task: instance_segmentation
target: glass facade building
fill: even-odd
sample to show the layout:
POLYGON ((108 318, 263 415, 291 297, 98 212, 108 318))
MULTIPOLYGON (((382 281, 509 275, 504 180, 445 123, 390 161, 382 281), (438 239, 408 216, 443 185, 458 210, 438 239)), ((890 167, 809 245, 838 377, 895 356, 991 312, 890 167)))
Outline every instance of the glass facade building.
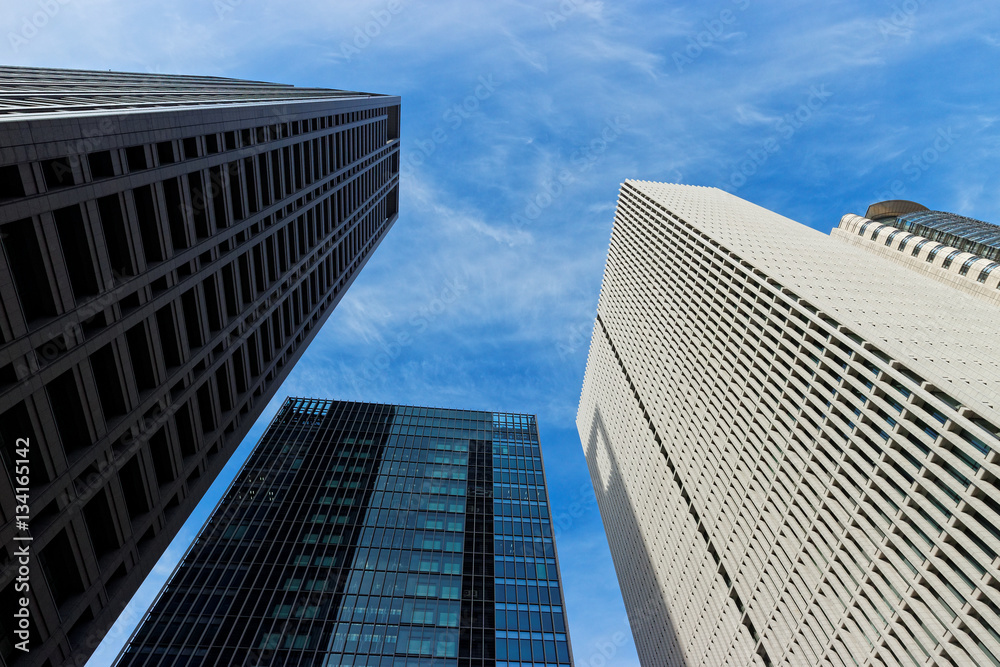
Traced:
POLYGON ((374 667, 572 665, 536 421, 531 415, 440 409, 288 398, 119 659, 122 666, 237 665, 304 665, 330 667, 374 667))

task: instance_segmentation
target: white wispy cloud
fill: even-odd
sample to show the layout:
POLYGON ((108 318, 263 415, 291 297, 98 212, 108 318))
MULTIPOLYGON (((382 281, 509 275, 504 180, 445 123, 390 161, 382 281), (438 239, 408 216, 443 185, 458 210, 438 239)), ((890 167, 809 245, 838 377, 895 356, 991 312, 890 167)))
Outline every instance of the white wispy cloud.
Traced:
MULTIPOLYGON (((899 179, 907 197, 987 220, 1000 219, 1000 179, 995 158, 1000 142, 992 82, 1000 15, 988 2, 922 3, 909 15, 899 6, 850 1, 833 5, 749 1, 637 3, 417 0, 351 2, 238 0, 160 2, 113 0, 70 0, 17 50, 0 40, 6 63, 209 74, 393 93, 403 95, 403 163, 418 155, 420 164, 404 171, 400 218, 279 393, 537 412, 557 435, 545 443, 547 460, 573 481, 588 480, 579 445, 570 438, 619 183, 629 177, 724 186, 749 163, 753 170, 736 194, 827 229, 847 210, 858 212, 899 179), (932 147, 938 130, 951 127, 958 139, 915 179, 903 171, 906 161, 932 147), (448 112, 476 95, 474 108, 456 126, 448 112), (497 84, 482 98, 484 76, 497 84)), ((577 605, 604 605, 618 619, 622 608, 603 579, 586 578, 586 568, 598 561, 606 579, 610 566, 598 523, 580 522, 559 544, 568 591, 577 605)), ((569 610, 580 661, 590 658, 588 638, 606 635, 600 615, 569 610)), ((23 19, 39 9, 35 0, 5 4, 0 35, 19 34, 23 19)), ((638 664, 623 648, 612 664, 638 664)))

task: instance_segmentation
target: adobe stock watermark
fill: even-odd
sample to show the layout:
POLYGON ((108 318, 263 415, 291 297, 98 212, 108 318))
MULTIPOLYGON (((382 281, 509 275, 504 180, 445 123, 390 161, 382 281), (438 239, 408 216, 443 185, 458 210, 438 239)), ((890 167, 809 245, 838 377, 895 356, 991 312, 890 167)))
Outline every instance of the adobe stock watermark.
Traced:
POLYGON ((546 21, 552 30, 556 30, 560 23, 564 23, 583 6, 587 4, 587 0, 561 0, 557 7, 557 11, 547 10, 544 15, 546 21))
POLYGON ((722 9, 714 19, 707 19, 702 22, 703 29, 687 37, 687 44, 682 51, 673 51, 672 58, 678 72, 682 73, 687 65, 692 64, 704 54, 705 50, 723 40, 727 26, 735 25, 738 21, 739 13, 744 11, 751 5, 750 0, 732 0, 732 4, 737 8, 735 12, 729 8, 722 9))
POLYGON ((728 183, 721 186, 731 194, 741 187, 766 164, 770 156, 780 150, 782 142, 790 140, 826 103, 834 94, 823 84, 818 86, 814 85, 810 87, 806 100, 792 112, 784 114, 775 124, 776 136, 772 136, 762 142, 759 147, 746 150, 747 157, 740 162, 737 170, 732 173, 728 183))
POLYGON ((582 517, 597 506, 593 487, 589 481, 581 484, 573 500, 565 511, 561 511, 552 517, 554 538, 558 539, 564 532, 568 530, 582 517))
POLYGON ((81 162, 86 155, 104 147, 108 137, 115 133, 116 126, 110 119, 105 118, 97 125, 83 129, 81 137, 74 140, 62 142, 62 154, 59 158, 65 158, 65 163, 59 159, 53 163, 52 173, 59 185, 74 185, 73 173, 74 169, 81 169, 81 162))
POLYGON ((403 5, 401 0, 388 0, 382 9, 370 11, 371 20, 367 20, 364 24, 355 26, 353 32, 351 42, 341 41, 340 46, 340 55, 349 63, 353 58, 358 56, 373 43, 392 22, 395 17, 403 11, 403 5))
POLYGON ((890 16, 877 20, 877 28, 885 41, 892 37, 898 37, 909 38, 913 32, 916 15, 926 0, 905 0, 901 3, 893 6, 890 16))
POLYGON ((626 113, 607 120, 599 135, 586 144, 577 148, 571 156, 570 162, 574 169, 563 169, 552 179, 543 181, 541 188, 529 197, 523 209, 512 214, 511 221, 516 229, 521 229, 540 217, 544 211, 565 193, 567 187, 577 181, 580 176, 590 170, 607 151, 610 145, 616 142, 630 125, 630 116, 626 113))
POLYGON ((568 335, 561 341, 557 345, 557 350, 560 360, 564 361, 576 352, 582 346, 587 344, 591 338, 593 328, 593 324, 588 324, 578 323, 571 326, 568 331, 568 335))
MULTIPOLYGON (((934 138, 927 147, 920 151, 911 155, 901 166, 900 170, 910 183, 915 182, 954 145, 959 136, 952 128, 938 128, 934 138)), ((901 198, 906 189, 906 184, 903 179, 898 178, 891 181, 883 191, 876 193, 876 201, 884 201, 901 198)))
POLYGON ((9 31, 7 37, 12 50, 16 53, 38 35, 61 11, 62 7, 69 4, 72 0, 39 0, 36 4, 38 9, 21 17, 21 22, 17 31, 9 31))
POLYGON ((394 339, 382 342, 380 353, 367 361, 360 372, 352 376, 352 383, 356 392, 361 393, 367 390, 367 383, 384 376, 391 364, 402 352, 406 348, 413 344, 415 337, 426 331, 430 324, 448 310, 469 288, 464 277, 452 276, 444 281, 444 286, 428 301, 419 307, 418 311, 408 320, 408 327, 397 333, 394 339))
MULTIPOLYGON (((477 84, 469 95, 443 112, 442 121, 447 124, 452 131, 457 130, 480 109, 481 104, 492 96, 502 83, 497 81, 492 73, 478 77, 477 84)), ((449 137, 449 133, 447 129, 438 124, 428 137, 422 140, 415 140, 413 144, 414 150, 405 151, 400 171, 404 173, 410 173, 425 162, 437 149, 439 145, 446 143, 449 137)))

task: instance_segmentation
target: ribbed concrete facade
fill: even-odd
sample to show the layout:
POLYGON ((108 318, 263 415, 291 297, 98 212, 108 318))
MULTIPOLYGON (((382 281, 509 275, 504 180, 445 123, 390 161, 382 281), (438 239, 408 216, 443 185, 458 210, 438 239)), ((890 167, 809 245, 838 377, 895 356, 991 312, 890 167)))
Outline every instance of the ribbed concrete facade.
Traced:
POLYGON ((997 453, 1000 416, 1000 310, 988 300, 848 242, 840 241, 716 189, 627 181, 621 190, 577 421, 640 657, 644 665, 1000 665, 1000 513, 997 453))
POLYGON ((399 97, 215 78, 0 67, 0 452, 5 472, 0 481, 0 665, 79 665, 92 652, 397 218, 398 205, 399 97), (29 598, 29 652, 20 651, 12 614, 21 595, 29 598), (30 590, 21 589, 17 548, 30 543, 30 590), (30 473, 15 485, 14 462, 26 457, 30 473))

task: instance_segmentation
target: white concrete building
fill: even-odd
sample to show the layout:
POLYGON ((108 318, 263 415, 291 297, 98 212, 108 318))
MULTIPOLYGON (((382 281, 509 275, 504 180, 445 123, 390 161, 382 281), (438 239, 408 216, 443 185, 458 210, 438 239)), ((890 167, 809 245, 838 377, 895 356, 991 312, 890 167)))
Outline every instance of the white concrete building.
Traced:
POLYGON ((578 415, 578 425, 640 657, 644 665, 1000 665, 1000 369, 1000 271, 991 271, 989 225, 972 251, 954 236, 935 242, 936 231, 914 226, 890 204, 870 213, 878 222, 848 215, 829 236, 716 189, 627 180, 621 189, 578 415), (911 250, 928 237, 916 257, 911 250))

